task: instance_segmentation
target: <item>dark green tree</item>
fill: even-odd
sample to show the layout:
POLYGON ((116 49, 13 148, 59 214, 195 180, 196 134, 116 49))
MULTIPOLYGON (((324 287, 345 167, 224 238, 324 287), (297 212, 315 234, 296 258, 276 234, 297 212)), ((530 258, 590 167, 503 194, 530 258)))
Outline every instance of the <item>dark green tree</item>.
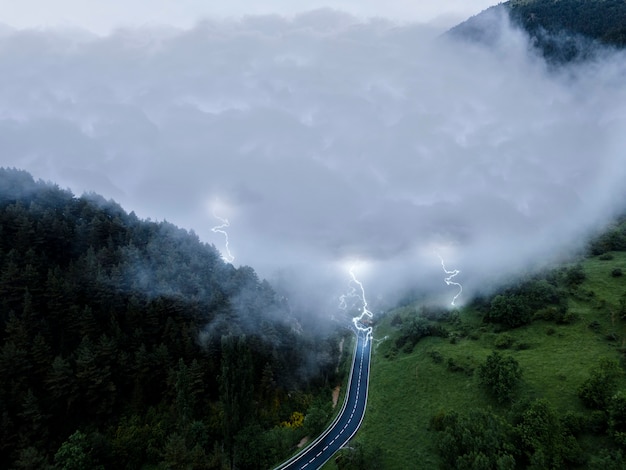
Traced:
POLYGON ((558 469, 580 463, 582 451, 575 438, 562 424, 557 413, 547 400, 541 398, 531 403, 529 407, 521 414, 519 422, 514 428, 521 443, 521 447, 527 458, 531 469, 558 469))
POLYGON ((339 452, 335 458, 335 462, 339 470, 375 470, 381 468, 382 464, 381 454, 382 452, 378 445, 368 446, 357 441, 345 447, 339 452))
POLYGON ((485 362, 478 367, 478 377, 479 383, 498 403, 502 404, 511 401, 514 391, 520 380, 522 375, 521 369, 518 362, 511 356, 505 357, 495 350, 487 358, 485 362))
POLYGON ((500 323, 510 328, 518 327, 529 323, 532 319, 532 310, 525 298, 519 295, 497 295, 491 302, 489 310, 486 319, 491 322, 500 323))
POLYGON ((626 450, 626 396, 623 392, 619 392, 610 399, 608 409, 608 431, 615 441, 622 449, 626 450))
POLYGON ((93 460, 91 456, 91 447, 86 435, 80 431, 76 431, 62 444, 56 453, 54 458, 56 465, 55 467, 60 470, 91 470, 96 468, 93 460))
POLYGON ((253 399, 253 389, 252 360, 245 336, 236 337, 232 336, 223 336, 222 341, 222 350, 221 373, 219 378, 220 392, 220 399, 223 411, 223 426, 225 447, 232 468, 234 464, 235 437, 244 427, 248 423, 252 421, 254 408, 253 399))
POLYGON ((606 410, 609 404, 610 399, 616 391, 617 381, 622 372, 617 361, 602 358, 599 363, 591 372, 590 377, 585 380, 578 389, 578 396, 586 407, 593 409, 606 410))
POLYGON ((442 462, 442 468, 452 468, 462 470, 512 470, 516 468, 516 459, 517 451, 514 444, 512 427, 501 418, 489 410, 475 409, 465 414, 460 414, 453 412, 440 417, 438 429, 437 445, 442 462))

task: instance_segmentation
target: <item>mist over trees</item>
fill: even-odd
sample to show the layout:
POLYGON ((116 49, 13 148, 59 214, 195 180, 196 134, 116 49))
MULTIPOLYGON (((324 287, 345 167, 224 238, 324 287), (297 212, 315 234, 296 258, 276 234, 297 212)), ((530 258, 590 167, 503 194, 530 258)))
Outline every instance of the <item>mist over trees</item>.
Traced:
POLYGON ((324 396, 330 401, 329 387, 337 380, 338 339, 299 329, 296 315, 265 281, 259 280, 252 268, 227 265, 214 247, 200 242, 196 235, 164 222, 142 221, 113 202, 91 194, 78 197, 49 183, 37 182, 25 171, 0 169, 0 459, 12 468, 139 468, 146 463, 170 468, 220 468, 225 465, 241 468, 266 468, 284 456, 302 436, 303 428, 283 425, 296 412, 305 416, 314 408, 312 418, 319 420, 319 407, 311 407, 315 397, 324 396))
POLYGON ((575 0, 511 0, 488 9, 464 22, 452 29, 452 33, 483 42, 492 43, 496 34, 489 26, 490 17, 499 11, 507 13, 513 24, 524 29, 530 35, 532 47, 539 51, 549 62, 559 64, 590 59, 605 46, 620 48, 626 47, 626 4, 620 0, 605 0, 599 1, 575 0))

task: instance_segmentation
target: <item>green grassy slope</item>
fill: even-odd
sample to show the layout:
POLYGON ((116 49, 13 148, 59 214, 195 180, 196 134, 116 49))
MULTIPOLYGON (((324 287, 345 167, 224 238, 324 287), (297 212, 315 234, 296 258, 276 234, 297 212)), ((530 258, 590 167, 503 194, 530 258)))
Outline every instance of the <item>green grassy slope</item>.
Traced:
MULTIPOLYGON (((568 411, 590 413, 582 405, 577 395, 578 388, 601 358, 620 360, 623 355, 620 351, 626 341, 626 322, 618 318, 619 298, 626 290, 626 276, 612 277, 612 271, 620 267, 626 274, 626 253, 617 251, 609 261, 595 257, 582 262, 586 280, 568 296, 568 311, 577 318, 570 324, 557 324, 553 321, 537 320, 528 325, 513 330, 498 332, 499 326, 482 323, 482 314, 472 309, 462 309, 458 315, 442 323, 449 333, 449 337, 427 337, 418 342, 411 352, 393 351, 398 329, 390 324, 396 313, 405 319, 417 315, 418 306, 406 307, 387 315, 375 329, 377 345, 373 357, 367 414, 356 439, 366 447, 378 447, 385 469, 438 468, 439 461, 436 451, 436 433, 428 430, 430 417, 441 411, 466 411, 472 407, 491 408, 505 417, 508 409, 495 403, 478 385, 475 369, 506 338, 510 344, 502 354, 514 356, 523 370, 522 382, 516 394, 516 402, 544 397, 561 413, 568 411)), ((584 450, 593 454, 593 449, 584 449, 589 443, 598 444, 598 438, 582 436, 580 440, 584 450)), ((619 387, 626 391, 626 378, 621 377, 619 387)), ((324 468, 337 468, 332 462, 324 468)))

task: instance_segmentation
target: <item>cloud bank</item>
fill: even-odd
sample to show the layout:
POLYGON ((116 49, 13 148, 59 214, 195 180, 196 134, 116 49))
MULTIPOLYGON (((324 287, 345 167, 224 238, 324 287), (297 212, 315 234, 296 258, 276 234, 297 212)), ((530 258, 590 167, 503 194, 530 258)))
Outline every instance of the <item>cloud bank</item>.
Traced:
MULTIPOLYGON (((247 0, 230 0, 226 2, 209 2, 202 0, 134 0, 130 1, 120 0, 56 0, 53 9, 43 0, 0 0, 1 21, 17 28, 38 28, 43 26, 83 28, 104 35, 119 27, 130 27, 134 25, 172 25, 188 28, 204 17, 229 18, 251 15, 277 14, 289 16, 330 5, 323 0, 265 0, 261 2, 251 2, 247 0)), ((435 2, 415 2, 407 0, 389 0, 382 2, 375 0, 332 0, 332 7, 347 12, 360 18, 373 17, 391 18, 403 22, 420 22, 435 21, 450 26, 492 5, 491 0, 439 0, 435 2)))
POLYGON ((465 286, 462 300, 520 268, 536 266, 579 246, 585 235, 624 207, 626 116, 626 61, 623 53, 603 52, 595 62, 550 71, 531 48, 527 36, 511 27, 502 15, 494 15, 492 27, 498 31, 496 44, 490 49, 441 37, 435 29, 422 25, 399 25, 383 20, 361 21, 339 11, 319 10, 290 19, 279 16, 255 16, 236 21, 206 21, 189 30, 151 29, 119 30, 106 37, 47 31, 4 31, 0 36, 0 165, 18 167, 77 192, 95 191, 144 217, 164 219, 195 231, 200 238, 223 249, 223 238, 210 230, 221 222, 212 215, 229 219, 230 248, 237 264, 248 264, 270 279, 296 281, 321 299, 335 299, 350 279, 346 269, 354 262, 373 299, 389 299, 403 288, 437 289, 442 298, 452 298, 457 289, 445 285, 438 254, 445 258, 448 269, 462 270, 455 279, 465 286))

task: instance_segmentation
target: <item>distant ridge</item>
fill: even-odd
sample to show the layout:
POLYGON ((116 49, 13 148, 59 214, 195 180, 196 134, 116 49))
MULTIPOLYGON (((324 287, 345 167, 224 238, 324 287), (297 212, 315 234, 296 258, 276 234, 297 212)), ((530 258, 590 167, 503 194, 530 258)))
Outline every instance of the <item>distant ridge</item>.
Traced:
POLYGON ((497 32, 493 31, 491 20, 498 10, 505 10, 513 24, 527 31, 533 40, 533 44, 548 61, 560 63, 583 60, 593 56, 599 45, 621 48, 626 47, 626 3, 622 0, 512 0, 489 8, 451 29, 450 34, 485 43, 492 43, 497 32))

